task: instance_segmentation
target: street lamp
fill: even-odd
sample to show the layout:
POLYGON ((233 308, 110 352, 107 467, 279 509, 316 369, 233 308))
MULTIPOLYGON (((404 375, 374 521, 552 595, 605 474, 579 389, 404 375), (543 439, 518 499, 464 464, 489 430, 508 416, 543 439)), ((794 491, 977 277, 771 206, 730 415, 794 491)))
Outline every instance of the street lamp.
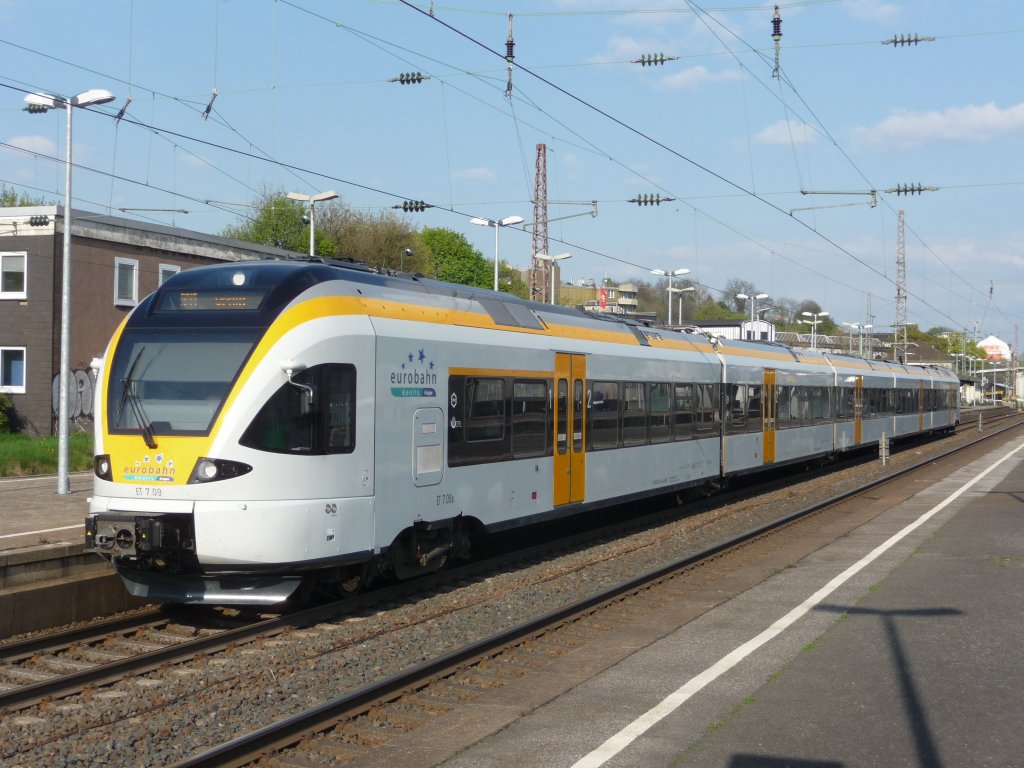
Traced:
POLYGON ((748 339, 753 338, 754 329, 754 325, 756 318, 756 314, 755 309, 757 300, 767 298, 768 294, 764 293, 760 293, 752 296, 742 293, 736 295, 736 298, 743 300, 750 300, 750 320, 751 326, 748 332, 748 339))
POLYGON ((555 297, 555 262, 558 261, 571 258, 571 253, 564 253, 556 255, 551 255, 540 253, 536 253, 535 258, 539 260, 551 262, 550 268, 551 272, 550 299, 550 304, 556 304, 555 297))
POLYGON ((115 97, 110 91, 99 89, 91 89, 70 98, 40 93, 32 93, 25 96, 26 111, 33 113, 63 108, 66 112, 66 154, 62 268, 59 387, 58 410, 58 494, 65 495, 70 493, 68 422, 69 418, 68 387, 70 381, 71 237, 72 124, 73 107, 85 107, 112 102, 115 97))
POLYGON ((520 216, 513 215, 499 220, 494 220, 476 217, 471 219, 469 222, 476 225, 494 227, 495 231, 494 283, 494 290, 499 291, 498 277, 499 271, 499 232, 501 227, 523 223, 524 219, 520 216))
POLYGON ((669 271, 660 269, 650 270, 651 274, 662 276, 668 277, 668 314, 667 325, 672 326, 672 277, 687 274, 691 271, 685 268, 678 269, 669 271))
POLYGON ((844 322, 843 324, 851 328, 850 339, 850 352, 852 355, 852 344, 853 332, 857 333, 859 342, 858 346, 859 352, 859 356, 863 357, 864 353, 863 348, 864 332, 873 328, 873 324, 849 323, 844 322))
POLYGON ((334 191, 327 191, 312 195, 308 195, 300 193, 292 192, 287 193, 287 197, 293 200, 304 202, 308 202, 310 207, 310 242, 309 253, 311 257, 315 255, 315 215, 314 211, 316 203, 338 198, 340 196, 334 191))
POLYGON ((670 293, 679 293, 679 301, 678 320, 682 322, 682 299, 683 301, 682 293, 693 292, 697 289, 693 285, 681 288, 671 288, 670 293))
POLYGON ((804 311, 800 313, 804 316, 814 318, 811 320, 801 320, 800 322, 809 324, 812 326, 811 349, 816 349, 816 326, 822 322, 819 318, 828 316, 829 313, 824 311, 820 312, 814 312, 804 311))

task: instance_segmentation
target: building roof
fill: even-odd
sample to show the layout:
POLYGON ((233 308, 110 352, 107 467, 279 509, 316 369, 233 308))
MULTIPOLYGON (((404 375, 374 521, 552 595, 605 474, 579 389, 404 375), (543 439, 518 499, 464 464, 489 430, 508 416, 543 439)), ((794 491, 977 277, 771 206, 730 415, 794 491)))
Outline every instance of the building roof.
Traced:
MULTIPOLYGON (((194 231, 178 227, 138 221, 130 218, 106 215, 72 209, 72 235, 157 249, 183 254, 227 261, 296 256, 293 251, 194 231)), ((58 223, 63 221, 64 207, 50 206, 0 207, 0 236, 13 234, 24 235, 37 231, 47 233, 29 225, 29 217, 43 215, 52 217, 54 230, 62 232, 58 223)))

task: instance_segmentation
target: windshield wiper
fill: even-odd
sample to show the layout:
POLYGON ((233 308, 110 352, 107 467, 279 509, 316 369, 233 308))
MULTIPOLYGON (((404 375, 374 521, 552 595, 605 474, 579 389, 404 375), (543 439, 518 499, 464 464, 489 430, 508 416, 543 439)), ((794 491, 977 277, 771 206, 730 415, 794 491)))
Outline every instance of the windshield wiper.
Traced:
POLYGON ((129 403, 141 429, 144 441, 148 448, 154 449, 158 447, 154 437, 154 433, 141 405, 141 400, 134 390, 134 382, 133 377, 136 368, 141 359, 145 347, 143 344, 130 365, 126 376, 121 379, 123 389, 115 422, 120 426, 125 405, 129 403))
POLYGON ((146 346, 142 345, 139 349, 129 367, 127 374, 121 380, 123 388, 115 420, 115 425, 120 426, 124 408, 128 401, 129 397, 130 387, 133 382, 134 371, 138 364, 146 346))

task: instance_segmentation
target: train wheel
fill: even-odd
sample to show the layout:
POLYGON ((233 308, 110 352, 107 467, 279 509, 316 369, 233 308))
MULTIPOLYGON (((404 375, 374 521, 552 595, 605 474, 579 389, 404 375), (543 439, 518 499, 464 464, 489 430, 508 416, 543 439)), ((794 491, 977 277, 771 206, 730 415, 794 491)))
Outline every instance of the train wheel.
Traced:
POLYGON ((337 593, 342 597, 351 597, 362 593, 368 584, 367 569, 365 565, 348 566, 342 573, 336 584, 337 593))

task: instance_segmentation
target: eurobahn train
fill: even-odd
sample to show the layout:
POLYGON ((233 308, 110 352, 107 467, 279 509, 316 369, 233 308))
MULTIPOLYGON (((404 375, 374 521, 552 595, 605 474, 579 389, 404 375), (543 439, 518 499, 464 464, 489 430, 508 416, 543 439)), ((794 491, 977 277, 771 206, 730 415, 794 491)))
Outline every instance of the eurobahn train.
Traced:
POLYGON ((336 263, 308 260, 237 262, 182 271, 141 302, 117 330, 97 368, 94 492, 86 522, 86 543, 111 561, 132 595, 176 603, 273 604, 314 589, 349 594, 385 571, 403 579, 436 569, 466 555, 478 535, 707 484, 789 463, 823 459, 889 438, 950 431, 959 420, 958 378, 948 369, 838 356, 766 343, 725 340, 517 299, 509 295, 336 263))

